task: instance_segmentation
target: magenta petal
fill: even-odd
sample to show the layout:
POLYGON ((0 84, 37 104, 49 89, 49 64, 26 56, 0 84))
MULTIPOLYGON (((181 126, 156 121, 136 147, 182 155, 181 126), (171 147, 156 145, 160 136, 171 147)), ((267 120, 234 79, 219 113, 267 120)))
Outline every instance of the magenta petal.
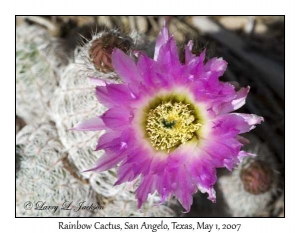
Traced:
MULTIPOLYGON (((98 141, 98 143, 96 147, 96 150, 104 149, 112 147, 116 145, 115 139, 119 139, 120 135, 118 132, 106 132, 106 133, 102 135, 98 141)), ((120 141, 119 141, 117 143, 120 147, 120 141)), ((117 148, 115 149, 120 149, 118 148, 117 148)))
POLYGON ((130 107, 131 102, 139 98, 139 90, 134 86, 136 85, 124 84, 109 84, 106 86, 97 86, 96 89, 96 96, 99 102, 107 107, 112 107, 121 105, 130 107))
POLYGON ((245 87, 247 88, 242 88, 237 92, 236 96, 232 102, 233 110, 239 109, 241 107, 245 104, 245 100, 249 92, 250 88, 251 87, 245 87))
POLYGON ((121 50, 117 49, 115 49, 112 54, 112 63, 114 68, 116 72, 120 77, 122 81, 126 83, 139 82, 141 81, 141 78, 137 69, 136 65, 132 59, 121 50))
POLYGON ((139 72, 142 77, 143 81, 146 85, 149 85, 154 86, 154 84, 156 80, 156 65, 154 61, 148 57, 144 55, 141 55, 138 61, 137 65, 139 72))
POLYGON ((167 169, 163 169, 163 173, 161 174, 159 179, 157 181, 157 189, 159 193, 161 196, 161 202, 164 202, 166 198, 170 195, 172 190, 171 187, 171 178, 169 172, 168 173, 167 169))
POLYGON ((192 196, 196 191, 197 190, 185 165, 183 165, 183 168, 177 170, 176 175, 177 177, 175 178, 176 182, 176 187, 174 190, 174 192, 176 196, 181 204, 186 210, 186 212, 189 212, 193 200, 193 196, 192 196))
POLYGON ((238 158, 241 162, 243 158, 248 156, 252 156, 253 157, 257 155, 255 154, 244 151, 240 151, 238 155, 238 158))
POLYGON ((214 121, 214 125, 212 129, 212 135, 214 140, 221 138, 222 138, 225 140, 232 137, 236 137, 239 133, 239 130, 237 129, 237 125, 236 121, 231 120, 235 117, 230 117, 226 115, 225 117, 220 116, 216 118, 216 121, 214 121))
POLYGON ((88 77, 90 78, 90 82, 95 85, 100 86, 106 86, 107 82, 105 82, 105 81, 98 78, 92 77, 88 77))
POLYGON ((114 105, 114 101, 112 101, 112 98, 111 100, 109 93, 108 95, 107 87, 105 86, 98 86, 96 87, 96 91, 95 93, 96 97, 99 102, 100 103, 107 107, 110 107, 114 105))
POLYGON ((186 61, 186 67, 188 71, 188 73, 198 78, 203 76, 204 63, 206 51, 205 49, 200 55, 199 57, 195 57, 191 59, 188 63, 186 61))
POLYGON ((138 200, 138 208, 140 209, 143 203, 147 200, 148 196, 148 194, 152 194, 155 191, 156 187, 156 181, 158 177, 157 176, 153 174, 154 175, 150 175, 143 177, 141 182, 139 186, 136 191, 136 196, 138 200))
POLYGON ((121 164, 118 170, 117 175, 118 179, 115 183, 114 185, 118 185, 125 182, 129 182, 133 180, 138 176, 136 175, 135 175, 132 169, 132 165, 130 164, 121 164))
POLYGON ((202 171, 200 175, 201 181, 202 179, 202 184, 203 186, 208 188, 212 186, 217 181, 216 170, 216 169, 210 166, 203 166, 202 164, 202 171))
POLYGON ((169 37, 169 33, 168 28, 164 25, 161 30, 156 41, 154 56, 154 60, 156 61, 160 52, 160 50, 161 46, 162 46, 168 41, 169 37))
POLYGON ((99 102, 109 107, 117 106, 121 105, 126 106, 130 106, 130 104, 133 100, 137 99, 136 92, 134 95, 128 86, 128 84, 108 84, 107 86, 103 87, 96 87, 96 96, 99 102))
POLYGON ((148 156, 147 152, 139 148, 133 148, 133 149, 132 153, 129 154, 126 159, 126 163, 131 164, 132 170, 135 176, 136 175, 140 174, 142 175, 146 175, 148 174, 150 170, 155 173, 155 169, 153 167, 151 163, 152 163, 153 156, 148 156))
POLYGON ((116 130, 123 130, 128 127, 131 118, 131 114, 130 114, 127 109, 117 108, 112 108, 108 110, 101 116, 101 117, 106 126, 116 130))
POLYGON ((236 140, 231 143, 226 143, 225 140, 219 139, 220 141, 215 140, 206 142, 206 146, 203 150, 202 154, 207 155, 206 159, 210 166, 206 165, 208 167, 214 166, 215 167, 226 167, 230 171, 237 162, 236 157, 242 145, 243 144, 239 143, 236 139, 231 139, 231 141, 236 140))
POLYGON ((186 47, 185 54, 185 63, 187 64, 195 57, 196 57, 193 53, 192 55, 193 41, 189 41, 186 47))
MULTIPOLYGON (((247 132, 248 132, 256 127, 257 126, 254 125, 259 124, 264 120, 263 118, 253 114, 231 113, 232 114, 227 114, 218 116, 217 119, 219 122, 225 125, 230 124, 230 127, 233 130, 234 127, 238 132, 240 134, 247 132)), ((229 126, 225 126, 228 127, 229 127, 229 126)))
POLYGON ((215 73, 217 73, 219 77, 220 76, 223 75, 227 67, 227 62, 225 61, 221 58, 212 58, 206 63, 204 69, 206 70, 204 71, 209 71, 215 73))
MULTIPOLYGON (((179 57, 176 44, 174 38, 172 37, 170 37, 168 41, 163 45, 160 48, 160 50, 157 59, 157 63, 161 69, 164 75, 170 72, 175 74, 180 69, 181 65, 179 59, 179 57)), ((177 74, 178 75, 177 73, 175 76, 175 78, 177 74)))
POLYGON ((190 165, 190 169, 189 172, 191 176, 198 188, 202 193, 207 192, 209 195, 208 199, 215 201, 216 195, 215 197, 215 192, 212 186, 216 183, 217 179, 216 170, 214 167, 208 160, 202 159, 201 160, 197 159, 190 165))
POLYGON ((235 115, 242 118, 244 120, 244 124, 239 124, 238 127, 239 131, 240 129, 240 133, 243 133, 248 132, 256 127, 256 126, 254 125, 259 124, 264 121, 264 118, 256 115, 254 114, 248 114, 236 113, 232 113, 235 115))
POLYGON ((240 108, 241 107, 245 104, 246 98, 249 92, 250 88, 251 87, 246 87, 248 88, 242 88, 237 92, 235 97, 232 101, 222 104, 222 106, 220 110, 219 114, 222 114, 230 112, 240 108))
POLYGON ((121 161, 125 158, 124 157, 122 154, 116 153, 106 153, 96 162, 96 166, 93 168, 86 171, 97 171, 99 172, 104 171, 110 169, 114 167, 121 161))
POLYGON ((81 122, 74 126, 71 130, 84 131, 97 131, 107 129, 106 125, 103 122, 101 118, 97 117, 96 117, 85 121, 81 122))
POLYGON ((216 202, 216 192, 213 187, 211 187, 207 190, 208 196, 209 194, 208 199, 211 200, 212 202, 216 202))

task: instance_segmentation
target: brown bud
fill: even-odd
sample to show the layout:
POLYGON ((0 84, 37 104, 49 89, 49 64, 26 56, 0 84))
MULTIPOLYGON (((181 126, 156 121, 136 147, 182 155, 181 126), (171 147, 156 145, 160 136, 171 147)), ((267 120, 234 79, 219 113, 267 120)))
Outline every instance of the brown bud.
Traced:
POLYGON ((116 48, 120 49, 126 53, 129 53, 133 43, 131 38, 126 36, 124 36, 118 32, 106 32, 98 38, 93 41, 92 42, 89 52, 90 60, 93 62, 94 66, 98 71, 106 73, 106 72, 110 72, 114 71, 112 64, 111 57, 113 49, 116 48))
POLYGON ((245 190, 250 193, 256 195, 264 193, 270 190, 274 182, 274 174, 271 168, 265 163, 261 161, 257 160, 255 161, 250 162, 252 163, 246 165, 242 170, 240 174, 241 179, 243 183, 244 187, 245 190))

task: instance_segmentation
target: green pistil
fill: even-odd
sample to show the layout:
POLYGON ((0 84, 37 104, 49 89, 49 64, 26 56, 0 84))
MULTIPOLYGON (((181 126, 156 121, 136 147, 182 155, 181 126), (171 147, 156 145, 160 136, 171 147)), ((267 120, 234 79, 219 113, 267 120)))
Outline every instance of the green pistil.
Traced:
POLYGON ((164 119, 162 119, 162 123, 165 128, 171 129, 175 126, 176 122, 174 121, 169 122, 164 119))

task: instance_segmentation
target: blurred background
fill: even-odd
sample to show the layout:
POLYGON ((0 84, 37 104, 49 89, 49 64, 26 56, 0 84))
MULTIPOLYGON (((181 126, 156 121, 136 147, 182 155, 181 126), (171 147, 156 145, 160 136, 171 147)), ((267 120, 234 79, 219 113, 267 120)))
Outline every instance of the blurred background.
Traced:
MULTIPOLYGON (((108 217, 113 216, 149 216, 162 217, 169 216, 194 217, 284 217, 284 145, 285 141, 284 104, 285 27, 284 16, 128 16, 18 16, 16 21, 16 138, 17 216, 54 216, 51 212, 25 211, 21 208, 23 201, 28 199, 48 198, 55 193, 52 203, 60 202, 66 197, 80 200, 84 197, 88 201, 100 203, 104 206, 104 211, 80 213, 78 216, 108 217), (103 70, 99 69, 89 61, 89 54, 93 39, 98 33, 117 29, 118 34, 133 41, 132 49, 146 52, 149 56, 153 56, 156 38, 165 20, 175 38, 183 61, 184 47, 190 39, 194 41, 193 54, 199 54, 206 48, 208 59, 214 57, 223 57, 228 63, 228 67, 221 80, 233 82, 237 89, 247 86, 251 87, 246 103, 239 111, 264 116, 265 122, 257 127, 251 134, 246 135, 252 143, 244 149, 258 154, 257 158, 245 161, 232 173, 219 169, 219 180, 216 185, 217 193, 217 204, 207 200, 206 194, 196 193, 191 212, 184 214, 176 200, 172 200, 160 209, 149 207, 158 200, 154 196, 144 210, 143 214, 138 213, 134 206, 133 192, 118 196, 121 189, 111 191, 115 176, 115 170, 100 176, 99 174, 83 175, 79 172, 90 165, 100 156, 90 151, 94 146, 82 141, 87 135, 80 136, 66 133, 68 127, 91 113, 95 114, 102 110, 95 110, 96 106, 90 106, 88 102, 75 102, 79 99, 92 100, 92 88, 85 80, 87 75, 101 76, 103 70), (65 191, 62 179, 70 185, 69 190, 80 189, 80 193, 72 191, 65 191), (42 183, 42 188, 33 184, 38 180, 42 183), (47 161, 50 154, 57 159, 47 161), (35 166, 42 168, 32 174, 35 166), (85 94, 77 90, 88 90, 85 94), (83 161, 88 157, 88 162, 83 161)), ((95 140, 99 135, 89 134, 90 138, 95 140)), ((65 213, 55 213, 55 216, 65 216, 65 213)))

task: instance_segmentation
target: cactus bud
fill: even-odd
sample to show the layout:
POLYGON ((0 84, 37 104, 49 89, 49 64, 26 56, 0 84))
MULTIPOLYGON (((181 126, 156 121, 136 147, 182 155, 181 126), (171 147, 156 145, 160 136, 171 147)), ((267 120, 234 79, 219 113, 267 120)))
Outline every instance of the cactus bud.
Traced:
POLYGON ((246 166, 242 168, 240 175, 245 190, 250 193, 256 195, 264 193, 268 191, 272 188, 272 184, 274 183, 274 175, 272 170, 265 162, 258 160, 252 162, 246 166))
POLYGON ((92 41, 91 46, 89 52, 89 56, 91 61, 94 65, 94 66, 98 71, 103 72, 105 73, 114 71, 111 60, 111 55, 114 48, 118 48, 122 50, 123 52, 128 53, 132 46, 133 42, 131 38, 126 36, 124 36, 118 32, 114 31, 110 32, 106 32, 99 37, 92 41))

